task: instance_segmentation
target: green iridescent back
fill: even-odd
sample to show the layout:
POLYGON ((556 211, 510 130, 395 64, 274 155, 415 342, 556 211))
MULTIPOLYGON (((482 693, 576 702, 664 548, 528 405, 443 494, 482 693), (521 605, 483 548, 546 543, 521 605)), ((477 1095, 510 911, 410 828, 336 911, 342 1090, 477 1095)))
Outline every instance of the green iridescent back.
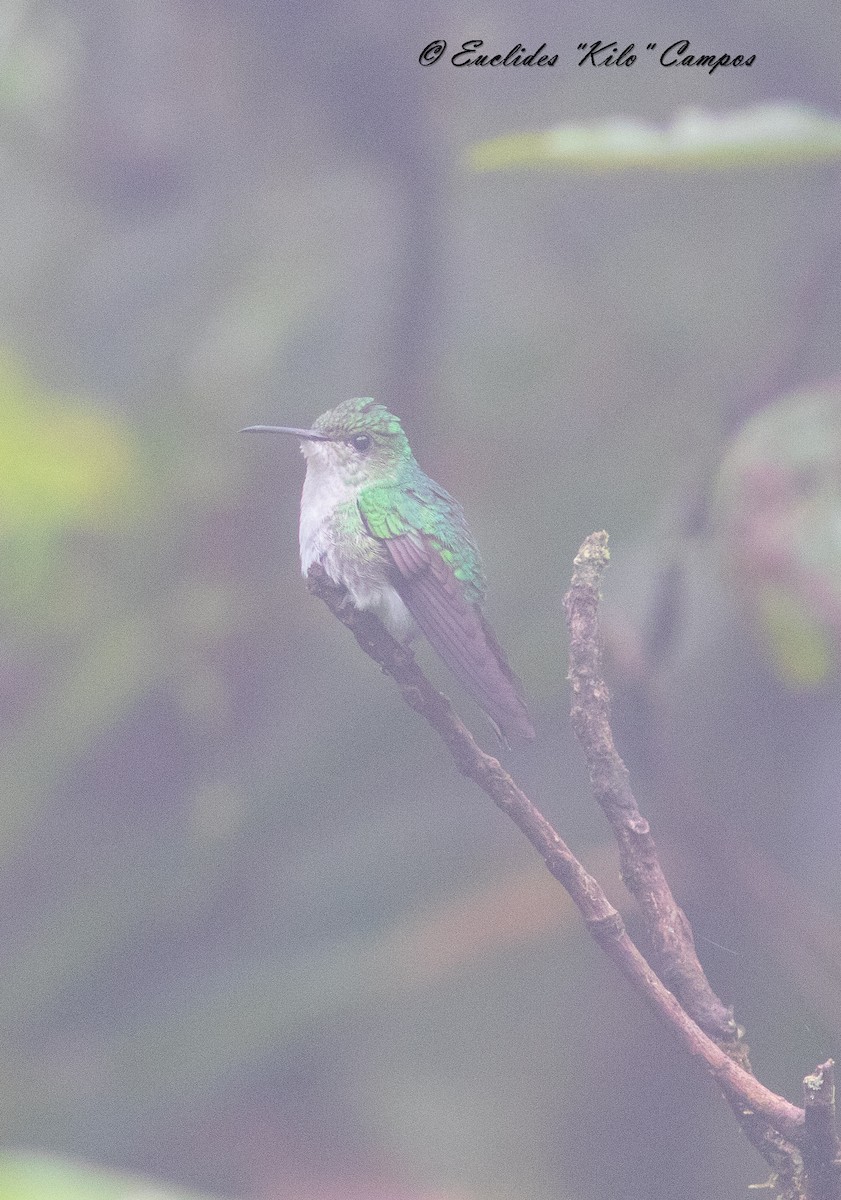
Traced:
POLYGON ((412 457, 394 481, 370 486, 360 493, 358 503, 367 525, 373 535, 384 540, 415 533, 423 534, 452 570, 457 580, 464 586, 466 599, 476 603, 484 597, 485 578, 478 550, 467 527, 461 506, 441 487, 426 476, 412 457))
POLYGON ((398 417, 370 398, 356 398, 344 402, 317 419, 314 428, 338 437, 347 437, 360 432, 368 433, 375 441, 370 454, 378 460, 379 479, 358 493, 359 510, 371 534, 381 540, 421 533, 448 565, 465 590, 465 597, 472 602, 482 600, 485 589, 485 578, 478 550, 467 526, 461 506, 445 489, 434 482, 423 472, 413 455, 398 417))

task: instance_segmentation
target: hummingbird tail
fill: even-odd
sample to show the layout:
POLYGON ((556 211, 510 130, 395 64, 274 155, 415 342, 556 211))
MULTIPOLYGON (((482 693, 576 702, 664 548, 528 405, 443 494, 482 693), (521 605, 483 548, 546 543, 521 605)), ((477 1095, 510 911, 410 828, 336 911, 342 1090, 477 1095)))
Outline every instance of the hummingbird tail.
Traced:
POLYGON ((510 690, 506 707, 509 714, 504 722, 500 722, 500 727, 503 737, 507 740, 534 740, 536 735, 528 713, 521 682, 509 664, 505 653, 498 641, 494 632, 479 608, 476 609, 486 641, 496 660, 498 667, 507 680, 510 690))
POLYGON ((442 592, 439 584, 431 574, 426 573, 415 577, 403 597, 422 632, 468 693, 474 698, 500 730, 506 741, 534 740, 535 734, 522 694, 521 686, 491 628, 477 605, 466 600, 454 590, 442 592))

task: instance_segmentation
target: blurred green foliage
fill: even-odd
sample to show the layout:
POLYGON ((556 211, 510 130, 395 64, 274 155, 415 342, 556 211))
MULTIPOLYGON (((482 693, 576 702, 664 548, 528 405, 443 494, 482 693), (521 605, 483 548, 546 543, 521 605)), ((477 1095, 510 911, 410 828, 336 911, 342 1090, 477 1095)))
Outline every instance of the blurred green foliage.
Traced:
POLYGON ((609 171, 633 169, 693 171, 742 170, 754 166, 786 166, 837 161, 841 156, 841 123, 823 114, 797 106, 762 104, 742 111, 719 113, 686 108, 663 130, 629 118, 616 118, 587 125, 565 125, 544 133, 526 133, 489 139, 471 148, 470 162, 479 171, 535 167, 547 167, 574 172, 609 171))
POLYGON ((835 673, 837 659, 828 632, 805 611, 803 605, 787 591, 769 586, 761 595, 759 615, 767 633, 769 651, 775 669, 784 681, 792 686, 813 687, 822 684, 835 673))
POLYGON ((731 582, 741 593, 746 609, 767 649, 773 668, 785 683, 793 687, 817 688, 838 680, 841 653, 841 397, 837 383, 830 382, 803 394, 781 398, 748 421, 727 449, 716 485, 716 523, 725 548, 731 582))
POLYGON ((133 1178, 41 1156, 13 1156, 5 1153, 0 1159, 0 1199, 5 1200, 202 1200, 197 1194, 166 1188, 138 1178, 133 1178))
POLYGON ((7 533, 33 536, 54 535, 68 528, 91 526, 105 528, 131 503, 129 488, 135 465, 128 433, 114 420, 92 406, 66 397, 43 395, 8 351, 0 357, 0 501, 7 533))
POLYGON ((35 597, 47 587, 50 571, 55 569, 60 536, 70 530, 119 531, 135 508, 138 482, 137 455, 130 432, 114 419, 88 401, 43 393, 9 349, 0 350, 0 535, 5 562, 3 577, 6 602, 27 612, 35 597))

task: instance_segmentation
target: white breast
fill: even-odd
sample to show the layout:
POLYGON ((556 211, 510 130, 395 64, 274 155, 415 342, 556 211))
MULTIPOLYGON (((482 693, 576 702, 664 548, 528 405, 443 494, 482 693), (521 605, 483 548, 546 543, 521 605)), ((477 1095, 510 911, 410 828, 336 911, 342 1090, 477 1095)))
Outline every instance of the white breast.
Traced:
POLYGON ((333 517, 337 508, 351 500, 355 501, 359 488, 346 483, 336 471, 319 469, 318 459, 313 456, 308 459, 308 466, 302 493, 299 529, 299 538, 302 572, 304 577, 313 563, 321 560, 332 544, 331 531, 333 517))
POLYGON ((317 562, 324 566, 330 578, 346 587, 357 609, 373 609, 395 637, 402 639, 412 631, 414 622, 403 601, 385 576, 383 565, 375 555, 366 559, 364 554, 348 553, 348 539, 370 540, 359 519, 357 532, 349 531, 346 526, 341 537, 334 519, 337 509, 351 501, 355 504, 361 485, 349 483, 335 470, 325 469, 321 457, 310 450, 306 477, 302 491, 299 537, 302 573, 306 577, 310 567, 317 562))

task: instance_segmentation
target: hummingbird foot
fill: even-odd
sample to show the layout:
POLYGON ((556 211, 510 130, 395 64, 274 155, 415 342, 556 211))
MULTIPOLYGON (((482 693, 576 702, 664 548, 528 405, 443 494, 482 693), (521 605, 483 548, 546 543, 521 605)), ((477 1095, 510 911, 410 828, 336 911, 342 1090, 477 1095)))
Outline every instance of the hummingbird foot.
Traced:
POLYGON ((511 748, 511 744, 498 724, 493 718, 485 714, 486 718, 494 733, 501 747, 508 752, 511 748))
POLYGON ((346 612, 357 607, 354 603, 353 599, 349 591, 340 584, 336 586, 342 587, 343 593, 338 606, 340 611, 346 612))

